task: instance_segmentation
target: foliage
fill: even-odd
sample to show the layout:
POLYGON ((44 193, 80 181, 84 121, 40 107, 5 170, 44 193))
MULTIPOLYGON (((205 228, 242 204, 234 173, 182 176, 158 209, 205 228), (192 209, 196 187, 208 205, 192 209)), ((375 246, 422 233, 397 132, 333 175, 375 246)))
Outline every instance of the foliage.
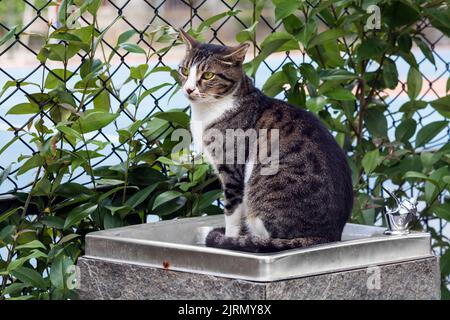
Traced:
MULTIPOLYGON (((84 252, 84 235, 92 231, 146 222, 148 214, 156 215, 161 219, 223 213, 222 209, 213 203, 222 196, 216 176, 211 174, 209 165, 192 158, 192 162, 178 162, 179 154, 170 154, 178 141, 171 141, 175 129, 188 128, 189 117, 185 109, 175 109, 154 114, 144 119, 137 119, 137 111, 145 97, 165 87, 173 87, 173 83, 161 83, 144 91, 143 84, 146 77, 155 72, 167 72, 174 75, 172 68, 161 66, 151 66, 150 59, 154 54, 129 41, 138 31, 128 29, 119 36, 114 49, 145 56, 145 63, 130 68, 129 78, 125 82, 134 81, 138 89, 115 111, 110 100, 121 95, 121 86, 111 81, 111 64, 115 51, 107 56, 101 39, 110 27, 98 32, 96 14, 100 1, 75 1, 81 15, 92 18, 89 25, 81 26, 73 12, 61 5, 58 14, 61 26, 47 36, 38 56, 41 63, 51 62, 52 68, 40 84, 21 81, 7 81, 0 95, 12 86, 33 86, 37 92, 27 95, 27 102, 13 106, 7 114, 28 115, 33 119, 28 126, 16 131, 18 137, 31 139, 40 151, 30 156, 20 156, 16 161, 21 164, 18 176, 34 170, 35 179, 29 192, 15 193, 16 201, 0 208, 0 245, 7 253, 6 259, 0 259, 1 298, 20 299, 63 299, 76 297, 75 268, 76 259, 84 252), (93 161, 105 156, 111 146, 109 142, 91 133, 100 131, 111 124, 115 125, 122 151, 127 155, 125 161, 115 165, 93 166, 93 161), (133 121, 127 128, 117 128, 116 119, 120 112, 125 112, 133 121), (88 186, 71 181, 80 169, 92 179, 88 186), (81 67, 74 69, 69 68, 71 60, 79 56, 83 57, 81 67)), ((175 42, 176 34, 171 27, 159 27, 141 34, 148 42, 165 50, 175 42)), ((14 36, 14 29, 0 40, 5 43, 14 36)), ((7 143, 0 153, 12 144, 7 143)), ((0 176, 6 177, 7 171, 0 176)))
MULTIPOLYGON (((349 155, 349 162, 352 168, 355 199, 351 220, 358 223, 373 224, 381 217, 384 204, 382 193, 382 184, 388 181, 396 188, 395 194, 400 197, 408 197, 412 188, 418 191, 417 196, 420 202, 420 220, 428 222, 440 218, 450 222, 450 203, 448 195, 450 179, 450 142, 429 151, 426 147, 438 134, 449 128, 450 95, 426 102, 420 94, 423 82, 419 64, 410 50, 414 42, 429 62, 435 64, 433 53, 417 23, 427 18, 433 27, 450 36, 450 9, 445 1, 404 0, 400 1, 305 1, 273 0, 276 20, 284 24, 284 31, 274 32, 261 41, 261 53, 245 66, 249 75, 254 75, 262 61, 275 52, 302 50, 312 60, 299 65, 289 62, 267 80, 263 88, 266 94, 273 96, 284 93, 288 102, 300 108, 304 108, 316 113, 335 135, 338 142, 349 155), (406 84, 409 100, 399 108, 400 120, 396 125, 395 136, 388 135, 387 114, 397 112, 386 104, 386 89, 395 89, 399 84, 396 60, 405 60, 409 67, 406 84), (415 116, 417 111, 430 106, 445 118, 441 121, 436 121, 420 127, 415 116), (381 30, 365 30, 366 23, 370 17, 366 7, 376 4, 381 10, 381 30)), ((450 297, 447 289, 450 263, 449 239, 429 225, 435 249, 446 252, 441 259, 444 297, 450 297)), ((415 228, 421 228, 418 222, 415 228)))

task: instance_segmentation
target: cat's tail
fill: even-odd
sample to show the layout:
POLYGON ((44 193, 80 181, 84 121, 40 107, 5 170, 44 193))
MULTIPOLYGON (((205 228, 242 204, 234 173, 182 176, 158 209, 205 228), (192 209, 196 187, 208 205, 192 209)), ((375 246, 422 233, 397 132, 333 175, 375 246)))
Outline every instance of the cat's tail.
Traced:
POLYGON ((289 239, 268 238, 268 239, 261 238, 253 235, 242 235, 235 237, 226 237, 224 228, 216 228, 209 232, 206 238, 206 246, 211 247, 226 249, 243 251, 257 253, 266 253, 310 246, 329 242, 330 241, 322 237, 309 237, 289 239))

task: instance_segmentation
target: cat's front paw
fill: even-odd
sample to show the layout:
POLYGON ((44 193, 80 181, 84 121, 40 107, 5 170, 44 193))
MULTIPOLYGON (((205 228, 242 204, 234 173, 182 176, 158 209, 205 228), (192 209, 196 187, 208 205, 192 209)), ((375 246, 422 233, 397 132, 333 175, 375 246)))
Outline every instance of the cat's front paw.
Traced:
POLYGON ((229 226, 225 228, 225 236, 230 237, 235 237, 239 236, 241 230, 240 226, 229 226))

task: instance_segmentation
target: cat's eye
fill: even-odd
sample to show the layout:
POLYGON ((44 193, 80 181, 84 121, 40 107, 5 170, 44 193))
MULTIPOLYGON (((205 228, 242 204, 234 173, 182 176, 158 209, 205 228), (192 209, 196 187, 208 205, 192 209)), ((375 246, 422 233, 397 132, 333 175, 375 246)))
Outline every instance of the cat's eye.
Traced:
POLYGON ((214 73, 210 72, 205 72, 202 74, 202 78, 206 80, 208 80, 212 79, 215 75, 214 73))
POLYGON ((188 76, 189 75, 189 71, 188 69, 184 67, 180 67, 180 73, 185 76, 188 76))

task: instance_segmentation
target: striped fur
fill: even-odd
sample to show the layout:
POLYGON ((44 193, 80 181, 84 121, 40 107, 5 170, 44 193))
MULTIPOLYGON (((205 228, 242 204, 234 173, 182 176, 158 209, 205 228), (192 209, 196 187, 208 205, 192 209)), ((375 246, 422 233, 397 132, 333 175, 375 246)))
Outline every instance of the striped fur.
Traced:
MULTIPOLYGON (((181 69, 195 67, 195 92, 185 92, 191 103, 193 120, 204 123, 204 128, 200 129, 191 124, 195 145, 201 145, 219 177, 224 191, 224 205, 227 231, 214 229, 207 237, 207 246, 253 252, 270 252, 313 245, 321 243, 340 240, 343 229, 352 209, 353 199, 351 172, 344 153, 328 130, 314 114, 281 101, 266 96, 254 86, 252 80, 245 75, 242 66, 247 46, 231 47, 200 43, 182 31, 182 35, 188 47, 185 58, 180 64, 181 69), (204 133, 211 129, 217 130, 225 136, 228 129, 241 130, 268 130, 270 139, 273 128, 279 132, 279 155, 278 170, 270 175, 261 174, 266 167, 263 161, 251 162, 250 155, 245 153, 245 163, 224 163, 212 151, 213 139, 204 133), (215 78, 206 81, 200 76, 205 72, 214 72, 215 78)), ((180 79, 184 90, 188 78, 180 74, 180 79)), ((267 143, 259 134, 256 142, 267 143)), ((245 139, 246 150, 253 146, 245 139)), ((236 140, 232 146, 236 149, 241 146, 236 140)), ((270 159, 271 154, 267 153, 266 159, 270 159)))

